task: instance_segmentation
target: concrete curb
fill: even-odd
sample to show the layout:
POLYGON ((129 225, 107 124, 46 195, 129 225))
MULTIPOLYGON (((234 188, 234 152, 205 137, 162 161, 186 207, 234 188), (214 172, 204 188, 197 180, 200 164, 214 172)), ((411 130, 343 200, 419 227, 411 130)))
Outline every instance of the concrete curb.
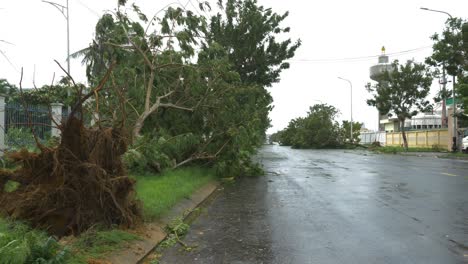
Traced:
POLYGON ((146 223, 135 230, 135 233, 144 239, 142 240, 136 241, 128 246, 126 249, 119 252, 114 252, 114 255, 108 257, 104 263, 121 264, 131 264, 140 263, 151 254, 154 249, 165 239, 167 235, 164 229, 174 218, 181 217, 187 218, 189 214, 186 215, 187 212, 191 212, 206 200, 217 190, 220 185, 220 182, 210 182, 193 193, 190 198, 185 199, 177 204, 166 214, 162 218, 156 222, 146 223))

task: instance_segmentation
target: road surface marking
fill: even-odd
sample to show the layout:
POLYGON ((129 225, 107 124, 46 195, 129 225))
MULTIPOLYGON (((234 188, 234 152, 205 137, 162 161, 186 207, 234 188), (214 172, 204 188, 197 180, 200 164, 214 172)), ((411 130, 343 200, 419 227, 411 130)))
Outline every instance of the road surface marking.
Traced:
POLYGON ((458 176, 458 175, 447 173, 440 173, 443 175, 450 176, 454 176, 454 177, 458 176))

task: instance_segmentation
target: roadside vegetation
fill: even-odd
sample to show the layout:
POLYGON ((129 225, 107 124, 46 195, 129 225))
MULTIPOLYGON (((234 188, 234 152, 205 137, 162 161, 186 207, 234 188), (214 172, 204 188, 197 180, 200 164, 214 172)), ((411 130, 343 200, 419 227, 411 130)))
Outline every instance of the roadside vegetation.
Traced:
POLYGON ((368 149, 375 152, 380 153, 391 154, 395 154, 405 152, 438 152, 442 153, 447 152, 447 150, 436 146, 431 148, 427 148, 411 147, 406 148, 402 146, 369 146, 368 149))
POLYGON ((43 231, 32 229, 26 224, 19 222, 15 222, 0 218, 0 263, 4 264, 23 263, 66 263, 65 261, 70 260, 70 251, 67 249, 60 246, 56 240, 48 235, 43 231))
MULTIPOLYGON (((78 237, 66 237, 59 243, 56 239, 45 232, 33 229, 24 223, 0 218, 0 263, 40 263, 36 262, 43 259, 50 262, 45 263, 72 263, 81 264, 86 263, 90 259, 100 259, 107 256, 111 252, 122 249, 130 242, 141 239, 129 230, 127 231, 114 228, 111 229, 97 226, 86 231, 78 237)), ((167 171, 157 175, 148 173, 131 176, 136 179, 136 193, 143 206, 144 221, 155 221, 176 204, 182 200, 190 197, 193 192, 208 183, 217 179, 213 170, 205 168, 193 167, 167 171)), ((8 183, 8 191, 14 191, 17 186, 12 183, 8 183)))
MULTIPOLYGON (((232 178, 262 174, 261 168, 250 160, 266 139, 265 131, 271 125, 268 115, 272 108, 272 99, 267 89, 280 80, 280 73, 290 67, 286 60, 293 57, 301 42, 287 37, 291 29, 283 24, 289 13, 279 14, 258 4, 256 0, 243 1, 235 0, 218 1, 218 13, 213 13, 209 19, 196 12, 175 5, 157 13, 156 17, 146 17, 137 5, 120 0, 116 9, 103 15, 96 25, 96 34, 89 47, 77 52, 72 56, 81 58, 86 66, 89 87, 75 82, 57 61, 65 76, 59 82, 32 90, 24 90, 20 81, 19 88, 0 79, 0 91, 8 96, 7 101, 21 104, 25 109, 28 104, 49 105, 53 102, 60 102, 71 109, 66 120, 59 127, 63 133, 60 139, 39 139, 34 130, 35 124, 25 115, 26 123, 11 129, 8 141, 21 142, 11 148, 4 161, 4 168, 0 174, 0 236, 0 263, 84 263, 89 260, 98 259, 140 238, 124 230, 134 228, 138 222, 156 220, 179 201, 191 195, 197 189, 220 176, 232 178), (73 91, 72 96, 67 97, 67 91, 73 91)), ((212 10, 208 2, 203 2, 197 7, 206 14, 212 10)))
POLYGON ((463 152, 458 152, 456 153, 447 153, 447 155, 441 156, 441 158, 456 159, 468 160, 468 156, 466 152, 465 153, 463 152))
POLYGON ((215 173, 212 169, 192 167, 194 168, 183 168, 171 171, 168 171, 156 176, 152 174, 140 174, 135 176, 137 182, 136 186, 137 196, 143 205, 143 214, 145 221, 149 221, 157 219, 161 216, 181 200, 187 198, 196 190, 210 182, 217 179, 215 173))

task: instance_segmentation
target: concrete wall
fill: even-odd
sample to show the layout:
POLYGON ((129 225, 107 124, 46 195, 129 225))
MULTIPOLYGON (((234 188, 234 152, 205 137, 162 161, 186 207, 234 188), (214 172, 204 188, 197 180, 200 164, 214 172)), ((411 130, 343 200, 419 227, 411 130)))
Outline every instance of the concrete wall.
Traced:
MULTIPOLYGON (((448 144, 450 139, 449 135, 449 131, 446 129, 442 129, 440 130, 414 131, 407 131, 406 133, 409 147, 433 148, 431 147, 436 146, 445 149, 450 150, 451 146, 452 145, 448 144)), ((402 132, 396 133, 386 133, 386 146, 403 146, 402 132)))

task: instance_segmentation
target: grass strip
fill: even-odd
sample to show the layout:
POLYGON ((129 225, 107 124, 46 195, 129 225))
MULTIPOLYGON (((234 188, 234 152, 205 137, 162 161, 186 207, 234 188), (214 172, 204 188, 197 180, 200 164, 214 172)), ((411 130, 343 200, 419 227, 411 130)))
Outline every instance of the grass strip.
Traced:
POLYGON ((73 256, 67 263, 74 264, 78 264, 87 263, 91 259, 100 259, 115 251, 123 249, 127 244, 129 242, 142 239, 138 236, 116 228, 111 230, 90 230, 80 235, 70 246, 73 256))
POLYGON ((427 148, 413 147, 409 147, 407 151, 403 147, 397 146, 384 146, 380 147, 368 148, 371 150, 377 152, 389 154, 394 154, 402 152, 443 152, 443 149, 439 148, 427 148))
POLYGON ((143 175, 133 175, 137 180, 136 190, 138 198, 143 202, 143 212, 146 221, 151 221, 160 217, 180 201, 185 198, 189 198, 193 192, 215 179, 215 174, 213 170, 202 168, 191 167, 167 171, 159 175, 153 175, 149 174, 143 175))

